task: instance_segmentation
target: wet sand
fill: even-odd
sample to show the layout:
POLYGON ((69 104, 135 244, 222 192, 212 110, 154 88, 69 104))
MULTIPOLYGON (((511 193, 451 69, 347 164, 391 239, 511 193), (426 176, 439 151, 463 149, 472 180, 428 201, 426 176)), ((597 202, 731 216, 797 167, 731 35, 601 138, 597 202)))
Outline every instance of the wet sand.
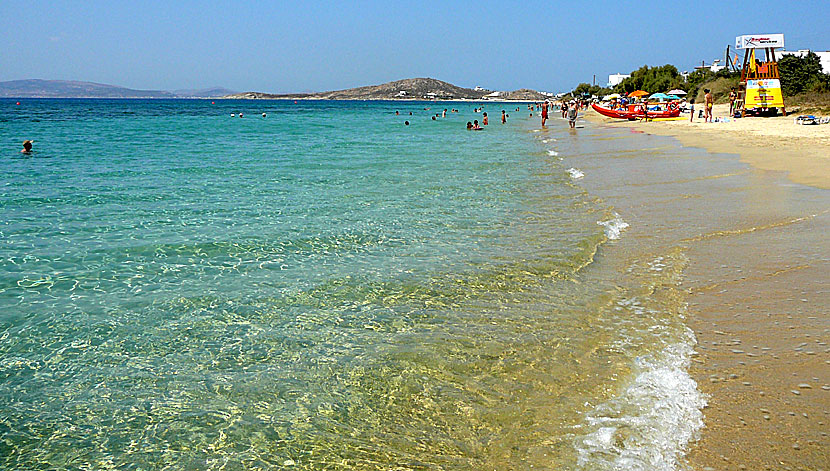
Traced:
MULTIPOLYGON (((689 447, 687 457, 692 470, 827 469, 830 462, 830 358, 830 290, 826 287, 830 276, 830 192, 830 147, 823 136, 789 136, 781 143, 771 148, 750 129, 715 132, 730 123, 681 125, 675 122, 607 123, 605 119, 588 113, 587 120, 622 131, 674 136, 682 145, 706 148, 695 156, 707 177, 677 187, 673 198, 666 190, 666 182, 648 182, 649 176, 630 177, 649 187, 638 200, 622 190, 592 189, 622 209, 621 214, 641 214, 631 225, 648 224, 658 235, 651 244, 680 244, 689 260, 681 286, 688 296, 688 322, 699 342, 691 373, 709 399, 700 439, 689 447), (744 169, 724 174, 719 165, 735 158, 738 153, 744 169)), ((597 158, 597 169, 586 169, 586 178, 611 166, 626 166, 633 173, 640 169, 671 173, 673 163, 614 156, 597 158)), ((799 134, 802 128, 819 128, 830 135, 830 126, 793 126, 799 134)), ((758 126, 762 119, 742 126, 758 126)))

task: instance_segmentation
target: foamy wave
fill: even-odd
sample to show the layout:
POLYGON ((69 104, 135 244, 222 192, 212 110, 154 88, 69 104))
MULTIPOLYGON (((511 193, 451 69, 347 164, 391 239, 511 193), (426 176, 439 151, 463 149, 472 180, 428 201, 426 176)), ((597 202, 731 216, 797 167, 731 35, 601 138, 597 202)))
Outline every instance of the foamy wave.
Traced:
POLYGON ((559 155, 557 151, 553 150, 548 150, 547 152, 549 156, 557 156, 559 155))
POLYGON ((570 175, 572 179, 580 179, 584 177, 584 173, 580 170, 575 168, 570 168, 567 170, 570 175))
POLYGON ((545 143, 555 142, 557 140, 554 138, 545 138, 547 139, 542 139, 542 142, 545 143))
POLYGON ((701 410, 706 404, 706 398, 698 391, 696 383, 687 372, 695 341, 692 331, 686 328, 680 342, 669 346, 654 358, 637 359, 637 376, 620 395, 599 405, 587 414, 585 428, 589 431, 576 440, 579 468, 588 470, 676 471, 688 443, 697 437, 699 431, 703 426, 703 415, 701 410))
POLYGON ((620 216, 615 213, 614 218, 608 221, 599 221, 596 223, 605 227, 605 232, 608 239, 613 240, 619 239, 621 232, 625 229, 629 227, 629 224, 622 220, 620 216))

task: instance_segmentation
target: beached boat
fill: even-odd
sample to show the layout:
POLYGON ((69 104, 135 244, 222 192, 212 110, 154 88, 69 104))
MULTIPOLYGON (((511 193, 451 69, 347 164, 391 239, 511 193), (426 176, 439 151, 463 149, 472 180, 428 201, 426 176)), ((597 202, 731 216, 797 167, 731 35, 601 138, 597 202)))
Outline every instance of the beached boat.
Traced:
MULTIPOLYGON (((631 120, 645 117, 645 113, 641 106, 631 107, 625 110, 605 108, 597 104, 592 104, 593 109, 604 116, 620 119, 629 119, 631 120)), ((680 116, 680 110, 678 106, 667 110, 655 111, 648 111, 648 118, 672 118, 680 116)))

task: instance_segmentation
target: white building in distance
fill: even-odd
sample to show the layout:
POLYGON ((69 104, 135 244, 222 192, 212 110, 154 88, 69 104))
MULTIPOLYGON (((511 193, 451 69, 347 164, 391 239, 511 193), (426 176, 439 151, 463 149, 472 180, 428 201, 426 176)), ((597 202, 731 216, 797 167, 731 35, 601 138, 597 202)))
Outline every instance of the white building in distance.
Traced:
POLYGON ((616 73, 618 74, 613 74, 609 75, 608 82, 608 87, 612 87, 620 83, 625 79, 630 77, 632 75, 628 74, 622 74, 616 73))
MULTIPOLYGON (((821 64, 823 73, 830 73, 830 51, 812 51, 812 52, 818 56, 821 64)), ((780 56, 785 55, 794 55, 800 57, 804 57, 810 52, 809 48, 805 50, 791 51, 777 51, 776 55, 780 56)))

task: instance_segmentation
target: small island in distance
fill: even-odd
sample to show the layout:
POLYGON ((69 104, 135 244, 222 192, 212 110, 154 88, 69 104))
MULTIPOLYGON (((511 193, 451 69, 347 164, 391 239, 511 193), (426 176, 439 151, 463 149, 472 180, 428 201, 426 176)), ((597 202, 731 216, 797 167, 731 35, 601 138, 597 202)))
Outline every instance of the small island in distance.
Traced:
POLYGON ((474 89, 461 87, 433 78, 413 78, 389 82, 384 84, 333 91, 310 93, 276 94, 252 91, 240 93, 221 87, 202 89, 165 91, 161 90, 140 90, 92 82, 32 79, 0 82, 0 98, 121 98, 154 99, 196 98, 233 99, 358 100, 478 100, 483 99, 525 101, 542 101, 549 96, 535 90, 523 89, 507 92, 495 92, 478 87, 474 89))

